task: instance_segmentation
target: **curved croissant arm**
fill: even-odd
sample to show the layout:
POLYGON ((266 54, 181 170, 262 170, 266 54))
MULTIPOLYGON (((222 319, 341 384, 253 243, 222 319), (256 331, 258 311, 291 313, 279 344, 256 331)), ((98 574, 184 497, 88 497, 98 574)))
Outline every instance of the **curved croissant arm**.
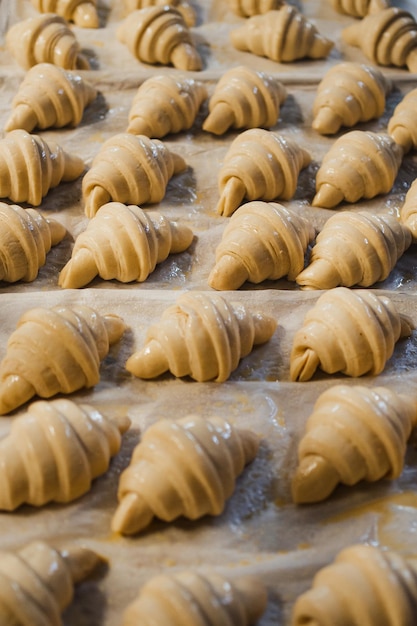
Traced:
POLYGON ((56 13, 68 21, 73 22, 79 27, 86 28, 99 28, 99 21, 97 11, 97 0, 30 0, 37 10, 43 13, 56 13))
POLYGON ((338 12, 344 14, 349 15, 353 17, 362 18, 368 15, 377 13, 389 6, 389 0, 331 0, 332 7, 338 12))
POLYGON ((411 149, 417 149, 417 87, 406 94, 399 104, 395 107, 393 114, 388 123, 388 133, 394 140, 398 144, 403 148, 404 153, 408 153, 411 149))
POLYGON ((400 475, 403 469, 407 442, 412 430, 417 425, 417 404, 414 397, 400 394, 383 387, 370 388, 361 386, 336 385, 320 395, 306 424, 305 431, 298 448, 298 466, 292 482, 292 492, 294 503, 319 502, 330 495, 338 483, 353 486, 362 480, 373 482, 383 478, 394 479, 400 475))
POLYGON ((411 233, 413 238, 413 242, 417 242, 417 180, 414 180, 407 192, 405 198, 404 203, 400 210, 400 218, 403 224, 409 229, 411 233))
POLYGON ((126 364, 126 369, 139 378, 154 378, 168 370, 176 377, 189 376, 200 382, 214 379, 218 382, 224 382, 238 366, 240 359, 248 355, 252 350, 254 345, 264 343, 270 339, 276 328, 276 321, 260 314, 252 314, 242 305, 231 305, 222 296, 191 292, 180 295, 176 303, 165 310, 160 321, 148 329, 144 347, 129 358, 126 364))
POLYGON ((119 504, 112 521, 112 530, 124 534, 134 534, 146 528, 155 517, 168 522, 182 516, 195 520, 207 515, 220 515, 227 500, 233 493, 237 476, 241 474, 246 464, 255 459, 259 444, 258 437, 250 431, 238 429, 219 417, 206 418, 191 415, 175 421, 162 419, 152 425, 145 433, 133 453, 130 464, 123 472, 120 478, 118 495, 119 504))
POLYGON ((265 13, 269 11, 280 9, 285 4, 285 0, 228 0, 229 7, 235 14, 244 17, 252 17, 252 16, 265 13))
POLYGON ((124 0, 124 5, 125 13, 129 14, 136 10, 154 6, 171 6, 177 9, 181 14, 187 26, 190 27, 194 26, 196 22, 196 17, 195 12, 191 4, 186 0, 124 0))

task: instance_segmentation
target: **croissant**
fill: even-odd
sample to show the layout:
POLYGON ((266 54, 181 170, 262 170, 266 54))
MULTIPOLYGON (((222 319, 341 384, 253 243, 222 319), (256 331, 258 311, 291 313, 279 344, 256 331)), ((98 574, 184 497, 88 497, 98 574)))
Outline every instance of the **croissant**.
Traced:
POLYGON ((413 16, 405 10, 395 7, 391 7, 380 11, 374 15, 370 15, 342 30, 342 39, 346 44, 359 47, 368 59, 378 65, 403 67, 407 66, 410 72, 417 73, 417 24, 413 16))
POLYGON ((136 10, 154 6, 166 6, 168 5, 176 8, 181 14, 187 26, 191 27, 195 25, 196 19, 194 10, 187 0, 124 0, 125 13, 128 14, 136 10))
POLYGON ((340 136, 333 144, 325 156, 316 175, 316 193, 311 205, 326 208, 333 208, 343 201, 353 203, 362 198, 369 199, 381 194, 386 194, 391 190, 401 164, 403 155, 403 150, 390 136, 367 131, 354 130, 340 136))
POLYGON ((309 164, 311 160, 309 153, 292 140, 263 129, 250 129, 239 134, 232 143, 225 157, 223 165, 220 171, 218 181, 220 197, 217 207, 217 213, 228 217, 237 209, 244 199, 251 200, 270 200, 279 199, 288 200, 292 198, 296 190, 299 172, 309 164))
POLYGON ((337 133, 342 126, 351 127, 360 122, 365 122, 381 116, 385 110, 386 95, 391 89, 392 83, 376 68, 359 63, 347 62, 338 64, 330 69, 319 84, 317 90, 317 94, 313 104, 313 118, 312 127, 323 135, 337 133))
POLYGON ((64 398, 51 401, 38 401, 31 404, 26 413, 16 418, 12 423, 10 434, 0 441, 0 483, 2 487, 0 494, 0 510, 14 511, 24 503, 36 506, 41 506, 51 501, 63 503, 71 502, 89 491, 93 480, 108 470, 111 457, 118 453, 121 443, 121 435, 129 428, 130 422, 127 417, 116 422, 104 416, 92 406, 84 404, 78 406, 71 401, 64 398))
POLYGON ((179 79, 166 75, 158 75, 145 80, 136 92, 129 114, 129 124, 127 132, 139 135, 144 135, 154 138, 161 138, 170 133, 176 133, 191 128, 194 122, 201 104, 207 98, 207 91, 203 83, 189 79, 179 79))
POLYGON ((415 179, 411 185, 405 197, 404 203, 400 210, 400 218, 402 222, 410 231, 412 235, 414 244, 417 240, 417 179, 415 179))
POLYGON ((61 615, 65 608, 72 603, 74 595, 74 586, 89 577, 103 562, 103 558, 91 550, 74 545, 66 547, 55 548, 42 541, 34 541, 15 552, 1 551, 0 556, 0 621, 1 625, 26 626, 55 626, 62 624, 61 615))
POLYGON ((59 283, 62 288, 79 288, 89 283, 97 275, 106 280, 116 279, 124 283, 134 281, 143 282, 155 268, 157 263, 164 261, 170 253, 177 253, 186 250, 192 242, 193 233, 187 226, 171 221, 158 212, 146 212, 134 205, 127 206, 116 202, 103 205, 89 222, 86 230, 77 237, 72 253, 72 257, 60 273, 59 283))
POLYGON ((388 133, 394 140, 398 144, 403 148, 404 153, 408 153, 411 149, 417 149, 417 87, 406 94, 402 101, 395 107, 393 114, 388 123, 388 133))
POLYGON ((218 382, 224 382, 237 367, 240 360, 250 353, 254 345, 264 343, 270 339, 276 328, 276 321, 263 315, 249 313, 243 305, 232 305, 219 295, 207 295, 203 293, 184 293, 178 299, 176 303, 165 310, 160 321, 148 329, 144 348, 131 356, 126 363, 127 370, 138 377, 147 379, 156 377, 168 370, 176 377, 189 376, 200 382, 214 379, 218 382))
POLYGON ((223 134, 231 127, 239 129, 244 128, 269 127, 274 126, 279 118, 280 106, 284 101, 287 95, 286 89, 281 82, 274 77, 244 66, 239 66, 231 69, 225 73, 217 84, 209 103, 209 114, 203 124, 203 130, 219 135, 223 134))
POLYGON ((388 359, 392 356, 396 341, 401 337, 410 336, 412 327, 409 320, 399 314, 390 299, 384 296, 378 296, 368 290, 354 291, 344 287, 337 287, 326 292, 320 296, 315 305, 306 315, 303 326, 295 335, 290 358, 290 377, 292 381, 308 381, 319 367, 328 374, 339 372, 356 377, 366 374, 377 375, 382 372, 388 359))
POLYGON ((69 21, 74 22, 77 26, 85 28, 99 28, 99 21, 97 11, 97 0, 31 0, 34 7, 41 13, 55 13, 69 21))
POLYGON ((307 422, 305 431, 298 448, 298 466, 292 482, 292 492, 294 503, 316 502, 326 499, 339 483, 351 486, 363 480, 374 482, 383 478, 394 479, 400 476, 403 469, 407 441, 417 421, 417 404, 411 396, 401 395, 382 387, 372 389, 360 386, 336 385, 320 395, 307 422))
POLYGON ((304 259, 308 244, 315 237, 315 229, 307 220, 290 209, 276 203, 250 202, 238 208, 229 221, 223 233, 222 240, 216 250, 216 263, 209 276, 208 283, 212 288, 220 290, 230 290, 237 289, 247 280, 253 283, 259 283, 267 279, 276 280, 284 276, 293 281, 304 266, 304 259))
POLYGON ((16 203, 26 202, 34 206, 40 205, 43 197, 47 195, 48 191, 63 182, 72 181, 79 177, 84 170, 85 165, 82 159, 66 152, 55 142, 47 142, 36 135, 32 135, 21 129, 15 129, 0 140, 0 197, 7 198, 16 203))
POLYGON ((163 199, 168 182, 173 175, 181 172, 187 167, 183 158, 172 152, 159 139, 152 140, 145 136, 126 133, 120 133, 105 141, 92 163, 91 169, 84 176, 82 184, 82 191, 85 202, 85 212, 88 217, 92 218, 101 206, 111 201, 116 201, 128 204, 158 203, 163 199))
POLYGON ((285 4, 285 0, 228 0, 229 8, 236 14, 242 17, 250 17, 258 14, 262 14, 272 10, 280 9, 285 4))
POLYGON ((331 0, 331 4, 333 9, 340 13, 352 16, 353 17, 362 18, 369 14, 374 14, 390 6, 388 0, 331 0))
POLYGON ((117 30, 117 37, 120 42, 126 45, 129 50, 139 61, 152 65, 158 64, 171 65, 178 69, 186 71, 197 71, 202 69, 202 61, 189 30, 180 11, 169 5, 155 6, 134 11, 127 16, 117 30))
POLYGON ((320 34, 312 23, 308 20, 294 7, 290 5, 284 5, 281 9, 268 12, 248 18, 242 26, 232 31, 230 35, 233 46, 238 50, 251 52, 256 55, 266 57, 277 62, 290 62, 305 58, 319 59, 327 56, 332 48, 334 43, 320 34))
POLYGON ((402 225, 396 217, 390 214, 376 214, 346 211, 332 216, 325 224, 323 229, 318 235, 310 256, 310 264, 295 279, 300 286, 309 289, 329 289, 341 285, 347 287, 357 286, 368 287, 387 278, 397 261, 411 244, 413 238, 408 228, 402 225))
POLYGON ((45 219, 36 209, 24 209, 17 205, 9 205, 0 201, 0 280, 12 283, 19 281, 31 282, 35 280, 39 270, 46 262, 46 255, 54 245, 58 244, 65 237, 66 229, 60 223, 52 219, 45 219))
POLYGON ((229 580, 215 573, 201 574, 191 570, 185 571, 163 574, 154 577, 143 586, 137 598, 128 607, 123 616, 122 626, 151 626, 174 626, 179 623, 202 624, 206 626, 216 626, 223 624, 234 626, 248 626, 256 623, 265 611, 267 602, 267 592, 260 580, 252 576, 244 576, 229 580), (173 603, 177 609, 174 617, 172 613, 173 603))
POLYGON ((81 52, 80 46, 73 32, 64 18, 52 13, 48 13, 17 22, 8 31, 6 35, 6 45, 9 51, 20 65, 26 70, 35 65, 42 62, 52 63, 66 69, 72 70, 77 69, 91 69, 88 60, 81 52))
POLYGON ((60 306, 49 308, 37 307, 29 310, 22 315, 8 341, 6 354, 0 365, 0 415, 5 414, 22 405, 36 394, 43 398, 48 398, 59 393, 69 394, 84 387, 90 388, 99 382, 99 371, 100 363, 107 354, 111 345, 119 340, 125 329, 125 325, 121 318, 115 315, 102 315, 88 306, 79 305, 71 308, 60 306))
POLYGON ((339 552, 334 563, 320 570, 314 578, 312 587, 298 598, 293 608, 292 626, 303 626, 308 623, 317 626, 324 626, 328 624, 375 624, 412 626, 415 621, 417 598, 417 559, 406 559, 397 552, 384 550, 368 545, 353 545, 339 552))
POLYGON ((150 427, 134 450, 130 464, 121 474, 118 493, 119 504, 112 520, 112 531, 124 534, 134 534, 146 528, 151 522, 154 516, 168 523, 181 516, 195 520, 207 515, 221 515, 226 501, 233 494, 236 479, 247 464, 255 458, 259 447, 258 437, 250 431, 238 429, 219 417, 204 418, 192 415, 176 420, 161 419, 150 427))

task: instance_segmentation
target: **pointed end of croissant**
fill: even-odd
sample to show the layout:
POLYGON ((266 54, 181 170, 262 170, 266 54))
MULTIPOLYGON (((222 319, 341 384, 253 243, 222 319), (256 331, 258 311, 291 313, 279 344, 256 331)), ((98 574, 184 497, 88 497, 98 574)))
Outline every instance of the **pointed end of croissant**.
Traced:
POLYGON ((136 534, 147 527, 151 522, 154 516, 147 504, 139 494, 131 492, 124 495, 121 500, 112 519, 111 528, 113 532, 125 535, 132 535, 136 534))
POLYGON ((314 39, 312 45, 309 50, 308 54, 309 58, 318 59, 326 58, 334 46, 334 42, 321 35, 320 33, 315 33, 314 39))
POLYGON ((297 381, 304 382, 310 380, 314 374, 320 363, 317 354, 309 348, 303 350, 301 354, 291 355, 290 378, 293 381, 297 381))
POLYGON ((65 227, 59 222, 51 218, 46 220, 49 226, 51 241, 51 245, 54 246, 61 242, 65 236, 67 231, 65 227))
POLYGON ((16 129, 21 129, 25 130, 30 133, 36 126, 38 122, 37 117, 33 110, 29 105, 25 104, 20 104, 15 107, 6 123, 4 128, 5 132, 9 132, 16 129))
POLYGON ((62 182, 68 182, 72 181, 76 179, 84 172, 85 168, 85 164, 83 160, 76 155, 70 154, 65 151, 64 162, 64 169, 62 177, 62 182))
POLYGON ((225 102, 220 102, 215 105, 202 125, 203 130, 219 136, 223 134, 233 125, 235 118, 233 111, 229 104, 225 102))
POLYGON ((84 208, 86 216, 89 218, 93 218, 101 206, 111 201, 111 197, 109 193, 103 187, 96 185, 86 197, 85 208, 84 208))
POLYGON ((245 623, 250 624, 256 624, 266 610, 268 598, 267 590, 264 584, 255 576, 244 576, 232 581, 233 585, 237 590, 241 598, 242 605, 245 607, 246 613, 246 618, 245 623))
POLYGON ((255 335, 254 338, 254 345, 259 345, 265 343, 270 340, 276 329, 277 325, 276 320, 270 317, 264 315, 260 313, 255 313, 252 317, 254 324, 255 335))
POLYGON ((107 560, 92 550, 78 546, 72 545, 67 548, 60 548, 59 552, 66 563, 70 571, 72 580, 74 584, 81 582, 96 572, 99 567, 107 563, 107 560))
POLYGON ((185 71, 198 71, 202 70, 202 60, 196 48, 189 43, 182 42, 174 48, 171 54, 171 63, 176 68, 185 71))
POLYGON ((340 285, 340 277, 338 273, 331 263, 327 259, 317 258, 296 277, 296 282, 303 290, 316 290, 331 289, 340 285))
POLYGON ((303 458, 297 469, 292 481, 292 498, 295 503, 311 503, 323 501, 332 493, 339 482, 339 476, 333 467, 327 460, 320 456, 316 455, 309 455, 303 458))
POLYGON ((183 0, 176 8, 181 14, 185 22, 188 27, 193 27, 196 23, 196 15, 194 10, 192 6, 187 2, 183 0))
POLYGON ((119 416, 113 418, 113 421, 118 429, 120 434, 122 435, 126 433, 129 429, 131 425, 131 419, 126 416, 119 416))
POLYGON ((398 126, 388 132, 397 145, 398 144, 403 150, 404 154, 406 154, 410 151, 413 146, 413 143, 410 131, 406 128, 402 126, 398 126))
POLYGON ((413 48, 407 56, 406 60, 406 64, 408 68, 408 70, 412 73, 417 73, 417 49, 413 48))
POLYGON ((99 26, 99 21, 97 11, 94 5, 90 2, 86 2, 84 3, 80 3, 74 10, 72 16, 72 21, 79 27, 84 28, 88 28, 97 29, 99 26))
POLYGON ((248 278, 248 272, 240 259, 233 255, 225 254, 218 259, 208 278, 208 283, 211 288, 221 291, 224 290, 236 290, 245 283, 248 278))
POLYGON ((406 338, 411 336, 413 329, 414 331, 414 326, 413 322, 411 318, 405 315, 400 315, 401 328, 400 333, 400 337, 402 338, 406 338))
POLYGON ((244 25, 235 29, 230 32, 230 38, 233 46, 237 49, 243 51, 248 51, 248 35, 246 25, 244 25))
POLYGON ((362 35, 360 27, 361 22, 354 21, 351 25, 346 27, 342 30, 341 37, 343 42, 349 45, 354 46, 358 46, 362 35))
POLYGON ((330 135, 334 134, 338 132, 342 125, 342 120, 340 116, 335 113, 333 109, 327 106, 324 106, 319 108, 315 117, 312 123, 312 128, 318 132, 323 135, 330 135))
POLYGON ((3 380, 0 385, 0 415, 5 415, 29 401, 36 393, 32 385, 21 377, 17 375, 10 375, 3 380))
POLYGON ((170 252, 174 254, 182 252, 186 250, 191 244, 193 240, 194 235, 191 229, 184 225, 178 222, 173 221, 175 222, 171 222, 171 248, 170 252))
POLYGON ((150 138, 156 138, 156 135, 153 131, 152 125, 149 120, 139 116, 134 116, 129 122, 126 132, 130 134, 137 135, 143 135, 150 138))
POLYGON ((328 183, 325 183, 320 186, 317 192, 312 201, 312 206, 330 209, 335 207, 339 204, 344 200, 344 196, 343 192, 332 185, 328 183))
POLYGON ((169 366, 161 346, 156 340, 152 340, 147 343, 143 349, 133 354, 126 362, 126 369, 136 377, 144 379, 151 379, 156 377, 168 370, 169 366))
POLYGON ((258 452, 260 443, 258 435, 252 431, 248 430, 240 429, 239 430, 240 437, 243 448, 245 461, 245 465, 249 463, 254 460, 258 452))
POLYGON ((126 329, 126 325, 123 319, 117 315, 111 314, 107 314, 103 316, 103 320, 105 325, 108 337, 109 345, 113 345, 115 343, 121 338, 124 333, 126 329))
POLYGON ((217 213, 226 217, 230 217, 241 204, 245 197, 246 192, 246 188, 243 182, 235 176, 228 179, 221 193, 221 196, 217 206, 217 213))
POLYGON ((80 248, 67 263, 60 272, 58 282, 59 286, 65 289, 77 289, 83 287, 91 282, 98 275, 98 269, 93 255, 90 250, 84 248, 80 248))

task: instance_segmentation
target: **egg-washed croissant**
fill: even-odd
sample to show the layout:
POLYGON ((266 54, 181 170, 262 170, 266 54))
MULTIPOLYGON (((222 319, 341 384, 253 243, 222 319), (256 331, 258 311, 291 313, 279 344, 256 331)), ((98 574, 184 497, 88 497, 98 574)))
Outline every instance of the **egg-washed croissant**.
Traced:
POLYGON ((34 7, 41 13, 56 13, 70 22, 73 22, 76 26, 84 28, 99 28, 99 21, 97 11, 97 0, 31 0, 34 7))
POLYGON ((353 203, 361 199, 369 199, 381 194, 386 194, 391 190, 403 158, 403 149, 388 135, 366 131, 353 130, 339 137, 333 144, 325 155, 316 176, 316 192, 311 205, 326 208, 334 208, 343 201, 353 203))
POLYGON ((417 87, 406 94, 396 107, 391 118, 388 120, 388 133, 394 140, 398 144, 402 147, 405 153, 417 149, 417 87))
POLYGON ((336 385, 320 395, 306 424, 305 431, 298 448, 298 466, 292 481, 292 495, 295 503, 308 503, 322 501, 331 494, 339 483, 352 486, 362 481, 374 482, 383 478, 394 479, 399 477, 403 469, 407 442, 413 429, 417 424, 417 404, 414 397, 400 394, 383 387, 370 388, 361 386, 336 385))
POLYGON ((127 418, 112 421, 92 406, 85 404, 78 405, 66 398, 48 401, 38 401, 31 404, 26 413, 18 417, 12 422, 10 434, 0 441, 0 483, 2 487, 0 493, 0 510, 13 511, 24 503, 39 507, 50 502, 68 503, 89 492, 93 480, 108 470, 111 458, 118 453, 121 445, 121 436, 128 428, 131 421, 127 418))
POLYGON ((406 66, 413 73, 417 72, 417 22, 411 13, 397 7, 391 7, 380 11, 373 15, 369 15, 347 27, 341 32, 342 39, 346 44, 359 47, 366 57, 377 65, 402 67, 406 66))
POLYGON ((120 25, 117 31, 117 37, 120 42, 126 45, 132 55, 142 62, 152 65, 160 64, 165 66, 172 65, 178 69, 186 71, 198 71, 202 69, 202 61, 191 34, 180 11, 176 8, 168 5, 154 6, 134 11, 128 15, 120 25))
POLYGON ((207 98, 207 91, 203 83, 190 79, 181 79, 166 75, 156 75, 144 81, 138 89, 133 100, 129 113, 129 124, 126 132, 138 135, 145 135, 152 138, 161 138, 170 133, 178 133, 183 130, 188 130, 193 124, 202 103, 207 98))
POLYGON ((0 140, 0 198, 7 198, 16 203, 26 202, 34 206, 40 205, 44 196, 53 188, 58 186, 62 182, 68 182, 77 179, 85 169, 85 164, 80 157, 67 153, 56 142, 46 141, 39 136, 30 134, 20 128, 12 131, 0 140))
POLYGON ((326 58, 335 43, 320 34, 312 23, 308 20, 294 7, 290 5, 285 5, 278 10, 270 11, 266 13, 248 18, 243 25, 236 29, 231 31, 230 35, 233 46, 239 50, 250 52, 256 55, 269 58, 274 61, 283 63, 305 58, 317 59, 326 58))
POLYGON ((309 243, 314 239, 315 229, 307 220, 290 209, 279 204, 256 201, 241 205, 230 219, 223 233, 221 241, 216 250, 216 263, 209 276, 208 282, 211 287, 218 290, 229 290, 238 289, 246 280, 256 284, 268 279, 275 280, 285 276, 293 282, 303 268, 305 254, 309 243))
POLYGON ((251 431, 239 429, 220 417, 204 417, 192 415, 176 420, 161 419, 148 428, 134 451, 129 465, 121 474, 118 492, 119 505, 112 519, 112 531, 130 535, 139 532, 148 526, 154 517, 169 522, 183 516, 194 521, 206 515, 220 515, 234 490, 236 479, 242 472, 245 466, 255 458, 259 445, 258 437, 251 431))
POLYGON ((6 132, 16 129, 23 129, 30 133, 34 128, 45 129, 54 127, 59 128, 67 126, 76 127, 81 121, 85 108, 96 98, 97 92, 90 82, 86 81, 79 73, 66 70, 50 63, 39 63, 28 70, 12 102, 12 112, 5 125, 6 132))
POLYGON ((79 69, 91 69, 88 60, 82 53, 79 42, 65 19, 53 13, 48 13, 17 22, 6 33, 6 45, 9 51, 20 65, 26 70, 35 65, 42 62, 52 63, 66 69, 72 70, 79 69))
POLYGON ((263 200, 267 201, 277 199, 290 200, 295 193, 300 171, 309 165, 311 158, 309 153, 292 140, 263 129, 250 129, 239 134, 232 143, 226 155, 218 177, 218 182, 220 197, 217 207, 217 213, 229 217, 242 203, 245 198, 250 201, 257 200, 263 200))
POLYGON ((66 231, 65 227, 55 220, 43 217, 36 209, 24 209, 17 205, 9 205, 0 201, 0 280, 5 282, 14 283, 18 281, 31 282, 35 280, 41 267, 45 264, 47 253, 64 238, 66 231))
POLYGON ((144 282, 157 265, 165 260, 169 254, 182 252, 189 247, 193 239, 193 233, 187 226, 169 220, 158 212, 146 212, 134 205, 128 206, 115 202, 103 205, 89 222, 86 230, 77 237, 72 252, 72 256, 61 272, 59 278, 59 285, 64 288, 78 288, 88 284, 97 275, 106 280, 115 279, 124 283, 133 281, 144 282))
POLYGON ((100 363, 108 354, 110 346, 119 340, 125 330, 125 325, 122 319, 116 315, 102 315, 92 308, 84 305, 69 307, 59 305, 51 308, 36 307, 25 312, 19 319, 16 330, 9 337, 6 353, 0 365, 0 415, 8 413, 28 401, 36 394, 44 399, 60 393, 69 394, 85 387, 90 388, 97 384, 100 378, 100 363))
POLYGON ((71 544, 54 547, 43 541, 35 541, 24 546, 15 552, 0 551, 0 621, 1 625, 20 626, 57 626, 62 624, 61 613, 70 605, 74 598, 74 586, 88 578, 105 562, 103 558, 90 549, 71 544))
POLYGON ((353 17, 362 18, 369 14, 374 14, 388 7, 390 2, 387 0, 331 0, 331 4, 334 10, 340 13, 352 16, 353 17))
POLYGON ((242 128, 273 127, 279 118, 280 106, 287 97, 287 92, 283 84, 274 77, 245 66, 238 66, 231 69, 224 74, 216 85, 214 92, 209 101, 209 114, 203 124, 203 130, 218 135, 222 135, 231 127, 238 129, 242 128))
POLYGON ((323 626, 341 624, 356 626, 369 625, 393 626, 397 625, 412 626, 415 622, 417 599, 417 560, 405 558, 397 552, 385 550, 369 545, 357 544, 344 549, 339 553, 333 563, 319 570, 313 580, 312 587, 297 598, 293 610, 291 626, 323 626))
POLYGON ((173 305, 167 308, 159 321, 148 329, 144 347, 129 358, 126 364, 126 369, 137 377, 147 379, 154 378, 169 370, 176 377, 188 376, 200 382, 211 380, 222 382, 228 379, 231 373, 237 368, 239 361, 250 353, 255 345, 267 342, 275 332, 276 321, 259 313, 251 313, 243 305, 230 303, 218 294, 183 293, 173 305))
POLYGON ((207 626, 218 626, 223 623, 232 626, 248 626, 256 623, 265 611, 267 602, 267 591, 259 579, 253 576, 243 576, 235 578, 227 578, 211 572, 201 573, 190 570, 164 573, 153 577, 142 587, 137 598, 128 606, 123 615, 122 626, 151 626, 176 626, 180 624, 203 624, 207 626), (173 604, 175 605, 175 616, 172 612, 173 604))
POLYGON ((311 253, 309 265, 296 277, 296 282, 305 289, 329 289, 339 286, 351 287, 355 286, 368 287, 387 278, 399 259, 412 242, 410 230, 399 221, 396 216, 389 214, 375 214, 364 212, 344 211, 330 217, 317 237, 311 253))
POLYGON ((250 17, 256 15, 265 13, 272 10, 276 10, 280 8, 285 4, 285 0, 228 0, 229 7, 235 14, 244 17, 250 17))
POLYGON ((384 76, 381 71, 374 67, 352 62, 338 63, 328 70, 318 86, 316 95, 313 105, 313 118, 312 127, 323 135, 337 133, 341 127, 352 127, 359 122, 364 122, 380 117, 384 112, 386 101, 386 96, 392 88, 392 82, 384 76))
POLYGON ((337 287, 322 294, 306 316, 302 327, 296 332, 290 357, 290 377, 292 381, 309 381, 318 368, 329 374, 340 372, 348 376, 377 375, 382 372, 388 359, 392 356, 397 340, 410 335, 412 328, 410 320, 399 314, 395 306, 388 297, 379 296, 368 290, 353 291, 345 287, 337 287))
POLYGON ((164 198, 168 182, 172 176, 185 170, 187 166, 182 157, 170 151, 165 144, 157 139, 152 140, 143 135, 134 135, 127 133, 120 133, 113 136, 105 142, 93 160, 91 168, 84 177, 82 183, 82 191, 85 202, 85 212, 88 218, 93 217, 101 206, 111 201, 139 205, 147 203, 153 204, 159 202, 164 198))
POLYGON ((182 15, 187 26, 191 27, 195 25, 196 19, 195 12, 191 4, 186 0, 124 0, 124 5, 125 13, 128 14, 136 10, 137 10, 153 6, 167 6, 167 5, 175 7, 182 15))
POLYGON ((417 178, 412 183, 405 197, 404 203, 400 210, 400 218, 402 222, 410 231, 412 235, 413 239, 413 243, 417 243, 417 178))

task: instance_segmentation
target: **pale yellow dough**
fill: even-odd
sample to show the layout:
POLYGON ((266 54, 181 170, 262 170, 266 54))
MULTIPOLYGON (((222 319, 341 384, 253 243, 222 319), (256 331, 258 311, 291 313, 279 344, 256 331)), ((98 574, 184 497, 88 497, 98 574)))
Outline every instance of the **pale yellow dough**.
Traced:
POLYGON ((129 466, 121 474, 118 492, 119 505, 112 520, 112 531, 124 534, 135 534, 147 527, 155 516, 168 523, 181 516, 195 520, 207 515, 220 515, 228 498, 233 494, 236 480, 246 465, 255 458, 259 445, 258 437, 250 431, 238 429, 219 417, 203 417, 192 415, 174 421, 162 419, 150 426, 134 450, 129 466))
POLYGON ((285 137, 263 129, 250 129, 239 134, 232 143, 226 155, 218 177, 218 182, 220 197, 217 207, 217 213, 229 217, 242 204, 243 200, 263 200, 267 201, 277 199, 290 200, 295 193, 300 171, 309 165, 311 158, 309 153, 292 140, 285 137))
POLYGON ((413 238, 413 242, 416 243, 417 241, 417 179, 415 179, 411 185, 405 197, 404 203, 400 210, 400 218, 402 222, 411 232, 413 238))
POLYGON ((30 309, 20 317, 15 331, 10 335, 5 356, 0 364, 0 415, 8 413, 28 401, 36 394, 43 398, 48 398, 59 393, 69 394, 85 387, 89 388, 97 384, 100 377, 100 364, 107 354, 111 345, 119 340, 125 330, 125 325, 122 319, 115 315, 101 315, 94 309, 84 305, 70 307, 58 306, 49 309, 40 307, 30 309))
POLYGON ((87 28, 99 28, 99 20, 97 12, 97 0, 31 0, 34 7, 42 13, 55 13, 61 16, 70 22, 74 22, 78 27, 87 28))
POLYGON ((219 81, 209 102, 209 114, 203 124, 203 130, 218 135, 222 135, 230 128, 251 128, 262 127, 266 128, 274 126, 278 121, 281 105, 287 97, 287 92, 284 86, 277 78, 244 66, 239 66, 231 69, 224 74, 219 81))
POLYGON ((129 358, 126 364, 128 371, 140 378, 154 378, 169 370, 176 377, 189 376, 198 381, 216 380, 222 382, 228 379, 232 371, 236 369, 240 360, 249 354, 255 345, 267 342, 275 331, 276 321, 259 313, 251 313, 243 305, 232 304, 219 295, 194 292, 180 294, 176 303, 165 310, 159 322, 149 328, 147 333, 144 347, 129 358))
POLYGON ((330 0, 330 3, 337 12, 359 18, 362 18, 369 14, 374 14, 388 7, 389 5, 389 0, 330 0))
POLYGON ((122 626, 176 626, 180 624, 204 624, 204 626, 218 626, 222 624, 230 626, 248 626, 256 623, 265 611, 267 602, 267 592, 260 580, 252 576, 242 576, 238 578, 228 578, 212 573, 199 573, 191 570, 176 572, 170 572, 153 577, 142 587, 137 598, 128 607, 123 616, 122 626), (175 605, 175 616, 172 612, 173 604, 175 605))
POLYGON ((237 289, 247 280, 253 283, 259 283, 267 279, 276 280, 285 276, 290 280, 294 280, 304 267, 304 259, 308 244, 314 239, 315 229, 307 220, 290 209, 279 204, 254 201, 239 207, 229 220, 223 233, 221 241, 216 250, 216 263, 209 276, 208 283, 212 288, 220 290, 230 290, 237 289))
POLYGON ((298 466, 292 482, 292 493, 294 502, 301 503, 317 502, 326 499, 339 483, 352 486, 362 481, 374 482, 384 478, 392 480, 399 477, 403 469, 407 443, 412 430, 417 425, 417 404, 413 396, 402 395, 383 387, 370 388, 362 386, 336 385, 320 395, 306 424, 305 431, 298 448, 298 466))
POLYGON ((279 9, 285 4, 285 0, 228 0, 229 8, 236 14, 242 17, 250 17, 259 14, 263 14, 269 11, 279 9))
POLYGON ((393 114, 388 123, 388 132, 395 142, 402 146, 405 153, 417 149, 417 87, 407 93, 394 110, 393 114))
POLYGON ((124 0, 123 2, 126 15, 136 10, 154 6, 171 6, 176 8, 182 15, 186 24, 190 27, 195 25, 196 19, 195 11, 190 3, 186 0, 124 0))
POLYGON ((145 211, 134 205, 126 205, 114 202, 103 205, 89 222, 86 230, 77 237, 72 252, 72 257, 60 273, 59 285, 65 288, 79 288, 89 283, 97 275, 106 280, 115 279, 124 283, 133 281, 144 282, 157 265, 165 260, 169 254, 182 252, 189 247, 193 239, 193 232, 185 225, 169 220, 158 212, 145 211))
POLYGON ((368 290, 354 291, 344 287, 338 287, 323 293, 305 317, 302 327, 296 332, 290 357, 290 378, 294 381, 305 381, 310 380, 318 368, 329 374, 339 372, 355 377, 367 374, 376 376, 382 372, 388 359, 392 356, 396 342, 401 337, 410 336, 412 328, 410 321, 399 313, 389 298, 385 296, 379 296, 368 290))
POLYGON ((36 506, 41 506, 51 501, 65 503, 72 501, 88 492, 94 479, 107 471, 112 457, 118 453, 121 445, 121 436, 128 428, 131 421, 127 418, 112 421, 93 407, 86 404, 78 405, 66 398, 49 401, 38 401, 31 404, 26 413, 16 418, 12 423, 10 434, 0 441, 0 510, 14 511, 24 503, 36 506))

